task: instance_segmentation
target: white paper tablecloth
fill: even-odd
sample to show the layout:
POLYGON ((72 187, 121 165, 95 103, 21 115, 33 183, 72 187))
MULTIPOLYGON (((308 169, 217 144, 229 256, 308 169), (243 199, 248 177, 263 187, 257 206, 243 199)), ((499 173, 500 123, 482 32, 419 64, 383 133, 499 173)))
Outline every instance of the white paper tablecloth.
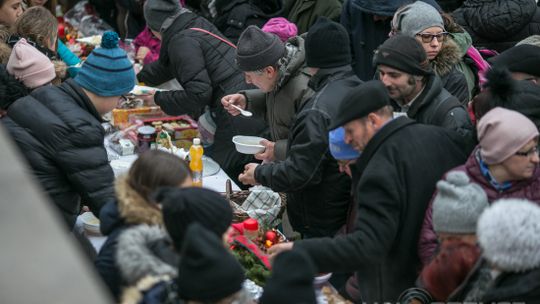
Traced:
MULTIPOLYGON (((203 177, 203 187, 219 192, 225 192, 225 184, 227 179, 230 179, 228 175, 220 168, 217 173, 213 175, 203 177)), ((111 161, 110 164, 116 177, 128 171, 132 163, 137 159, 137 155, 130 155, 126 156, 121 156, 117 159, 111 161)), ((232 185, 233 191, 239 191, 241 190, 231 179, 232 185)))

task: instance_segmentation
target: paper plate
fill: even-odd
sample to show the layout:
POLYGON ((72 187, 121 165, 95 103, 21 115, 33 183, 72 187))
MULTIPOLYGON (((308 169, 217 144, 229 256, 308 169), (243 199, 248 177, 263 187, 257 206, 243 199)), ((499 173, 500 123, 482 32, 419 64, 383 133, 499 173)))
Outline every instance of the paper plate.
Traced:
POLYGON ((203 156, 203 177, 206 177, 214 175, 218 173, 220 169, 220 167, 218 163, 217 163, 213 160, 207 157, 203 156))
POLYGON ((97 46, 101 44, 101 41, 102 37, 98 35, 94 35, 94 36, 85 37, 76 39, 77 42, 92 45, 97 46))

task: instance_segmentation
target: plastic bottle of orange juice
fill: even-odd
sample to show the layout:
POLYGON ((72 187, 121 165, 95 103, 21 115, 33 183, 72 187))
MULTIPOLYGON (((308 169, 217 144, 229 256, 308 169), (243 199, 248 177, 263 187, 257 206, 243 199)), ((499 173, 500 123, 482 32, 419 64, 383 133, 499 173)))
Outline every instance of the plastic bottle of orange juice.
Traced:
POLYGON ((189 165, 192 172, 193 186, 202 187, 203 167, 203 163, 202 159, 204 151, 199 138, 193 138, 193 144, 189 151, 190 159, 190 163, 189 165))

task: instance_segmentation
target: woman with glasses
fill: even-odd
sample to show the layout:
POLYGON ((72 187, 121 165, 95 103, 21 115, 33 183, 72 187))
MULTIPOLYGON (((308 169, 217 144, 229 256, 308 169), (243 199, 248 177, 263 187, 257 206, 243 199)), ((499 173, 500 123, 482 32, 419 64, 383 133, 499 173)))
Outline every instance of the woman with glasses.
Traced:
POLYGON ((467 104, 470 99, 469 88, 464 74, 456 68, 462 59, 462 52, 456 43, 449 37, 449 33, 445 29, 443 19, 437 9, 431 5, 421 1, 418 1, 411 4, 404 6, 397 10, 392 21, 392 30, 391 34, 403 34, 414 38, 421 43, 425 51, 433 69, 437 75, 441 78, 444 88, 460 100, 463 105, 467 104))
MULTIPOLYGON (((539 141, 539 132, 535 124, 524 115, 512 110, 497 107, 485 114, 477 125, 477 130, 479 143, 469 157, 465 164, 450 171, 451 172, 459 171, 465 172, 472 182, 481 186, 487 195, 489 203, 502 198, 513 198, 526 199, 540 205, 540 162, 538 145, 539 141)), ((419 243, 419 248, 421 260, 425 264, 431 260, 437 248, 437 237, 433 229, 431 203, 424 220, 419 243)))

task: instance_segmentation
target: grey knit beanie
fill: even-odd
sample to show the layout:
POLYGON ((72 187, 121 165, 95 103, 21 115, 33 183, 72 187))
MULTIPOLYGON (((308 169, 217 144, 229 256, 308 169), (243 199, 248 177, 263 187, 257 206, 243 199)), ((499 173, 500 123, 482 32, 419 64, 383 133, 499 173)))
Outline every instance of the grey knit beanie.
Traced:
POLYGON ((243 71, 256 71, 268 66, 275 65, 281 57, 283 57, 285 53, 285 46, 278 36, 273 34, 264 32, 256 26, 252 25, 245 29, 240 36, 237 45, 237 56, 236 58, 239 69, 243 71))
POLYGON ((439 27, 443 30, 445 29, 443 20, 439 12, 433 6, 422 1, 418 1, 398 9, 396 12, 392 21, 392 28, 405 35, 412 37, 426 29, 432 27, 439 27))
POLYGON ((144 16, 148 26, 150 29, 155 31, 160 32, 162 26, 168 17, 172 16, 178 12, 181 8, 178 0, 148 0, 144 5, 144 16))
POLYGON ((437 183, 437 188, 438 192, 433 202, 433 213, 432 217, 434 230, 438 232, 461 234, 472 234, 476 233, 477 220, 482 212, 488 205, 487 195, 481 187, 475 183, 471 183, 467 175, 463 172, 451 172, 446 175, 446 180, 442 180, 437 183))
POLYGON ((540 266, 540 207, 534 203, 526 200, 518 199, 502 199, 493 203, 479 218, 477 232, 479 242, 483 250, 484 257, 495 266, 501 270, 507 272, 521 272, 530 270, 540 266))

